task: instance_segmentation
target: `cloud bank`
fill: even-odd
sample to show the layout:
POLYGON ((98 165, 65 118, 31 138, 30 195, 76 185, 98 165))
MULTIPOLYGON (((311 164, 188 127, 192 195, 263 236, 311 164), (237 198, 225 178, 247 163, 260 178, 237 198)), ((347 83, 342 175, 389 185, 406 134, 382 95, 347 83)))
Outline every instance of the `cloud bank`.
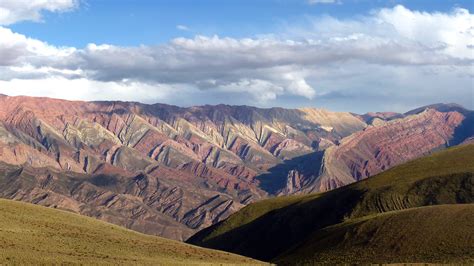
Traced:
POLYGON ((54 12, 63 12, 70 11, 76 8, 79 4, 78 0, 2 0, 0 3, 0 25, 7 25, 22 21, 41 21, 41 12, 45 11, 54 12))
MULTIPOLYGON (((11 94, 44 95, 63 98, 89 100, 106 99, 136 100, 149 102, 160 101, 184 105, 215 103, 297 106, 304 105, 331 105, 331 100, 338 109, 351 109, 347 104, 372 98, 377 102, 370 109, 400 109, 437 101, 456 101, 473 109, 472 85, 474 74, 472 65, 474 61, 474 17, 467 9, 457 8, 448 13, 429 13, 410 10, 402 6, 376 10, 365 16, 343 20, 327 16, 309 19, 304 27, 289 27, 276 34, 259 37, 238 39, 218 36, 196 36, 192 38, 178 38, 161 45, 150 46, 124 47, 106 44, 90 44, 83 48, 53 46, 41 41, 16 33, 5 27, 0 27, 0 92, 11 94)), ((6 24, 25 19, 40 20, 40 10, 65 11, 75 7, 76 1, 56 0, 15 14, 16 7, 7 1, 0 8, 8 8, 12 13, 0 16, 0 22, 6 24)), ((364 106, 360 106, 354 109, 363 111, 364 106)), ((43 4, 49 1, 36 1, 43 4)))

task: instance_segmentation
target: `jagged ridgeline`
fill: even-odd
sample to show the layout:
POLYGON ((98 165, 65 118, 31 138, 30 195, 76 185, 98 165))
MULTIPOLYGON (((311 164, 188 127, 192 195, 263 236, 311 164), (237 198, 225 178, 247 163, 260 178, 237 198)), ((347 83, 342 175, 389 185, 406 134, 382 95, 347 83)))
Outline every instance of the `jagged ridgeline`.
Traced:
POLYGON ((453 262, 466 262, 474 260, 474 243, 472 225, 474 217, 474 144, 467 144, 445 150, 401 165, 370 178, 329 192, 306 195, 280 197, 262 201, 249 205, 222 222, 201 231, 189 239, 189 243, 232 252, 267 261, 282 263, 319 263, 338 262, 342 263, 453 262))
POLYGON ((199 230, 220 222, 249 203, 274 196, 326 191, 369 177, 402 163, 440 149, 468 141, 474 135, 472 111, 453 105, 437 105, 415 110, 407 114, 389 113, 370 113, 362 115, 311 108, 292 109, 276 108, 265 109, 246 106, 210 105, 185 108, 160 104, 149 105, 131 102, 88 102, 26 97, 10 97, 2 95, 0 99, 0 197, 28 202, 67 210, 108 221, 141 232, 184 241, 199 230))

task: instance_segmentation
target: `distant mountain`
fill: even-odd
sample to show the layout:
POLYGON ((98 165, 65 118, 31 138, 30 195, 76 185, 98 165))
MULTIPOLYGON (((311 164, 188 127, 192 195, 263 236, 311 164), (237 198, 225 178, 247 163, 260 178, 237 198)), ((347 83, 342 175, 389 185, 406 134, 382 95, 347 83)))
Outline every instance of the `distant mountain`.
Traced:
POLYGON ((161 104, 150 105, 132 102, 92 102, 72 101, 44 98, 0 96, 0 196, 63 209, 94 217, 145 233, 183 240, 199 230, 223 220, 249 203, 276 195, 300 194, 333 189, 368 177, 407 161, 446 147, 470 141, 474 135, 472 128, 473 112, 465 109, 461 113, 458 107, 439 109, 427 108, 413 114, 373 113, 374 119, 349 113, 310 108, 293 109, 273 108, 265 109, 247 106, 210 105, 185 108, 161 104))
POLYGON ((355 114, 356 115, 366 122, 367 124, 371 124, 382 123, 385 121, 389 121, 394 119, 406 117, 404 116, 406 115, 394 112, 370 112, 363 115, 359 115, 355 114))
POLYGON ((324 193, 279 197, 251 204, 223 221, 199 232, 187 241, 205 247, 223 250, 267 261, 277 262, 322 263, 327 262, 354 263, 439 262, 465 262, 473 260, 474 240, 469 236, 474 206, 474 144, 455 147, 400 165, 368 179, 324 193), (470 204, 463 207, 451 207, 447 205, 437 208, 429 209, 417 207, 443 204, 470 204))
POLYGON ((304 188, 308 191, 324 191, 336 188, 355 181, 361 180, 379 173, 392 167, 427 154, 438 149, 450 146, 450 142, 454 140, 457 133, 465 124, 466 116, 457 112, 439 112, 433 109, 427 109, 423 112, 375 125, 369 126, 365 129, 341 140, 339 144, 328 148, 324 153, 321 170, 317 178, 304 188))
POLYGON ((403 115, 409 115, 418 114, 428 109, 433 109, 440 112, 454 112, 452 111, 458 112, 464 114, 471 112, 459 104, 453 103, 446 104, 442 103, 436 103, 438 104, 433 104, 417 108, 407 112, 403 115))
POLYGON ((147 264, 186 265, 195 264, 218 265, 227 264, 258 265, 263 263, 247 258, 229 253, 200 248, 164 238, 144 235, 107 223, 67 212, 20 202, 0 199, 0 263, 10 265, 75 264, 108 264, 112 265, 123 264, 147 264))

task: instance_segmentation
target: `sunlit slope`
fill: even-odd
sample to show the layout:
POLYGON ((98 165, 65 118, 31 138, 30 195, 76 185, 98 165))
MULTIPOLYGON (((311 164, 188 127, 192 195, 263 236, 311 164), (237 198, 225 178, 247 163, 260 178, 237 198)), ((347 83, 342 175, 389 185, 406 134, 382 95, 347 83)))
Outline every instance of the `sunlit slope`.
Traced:
POLYGON ((474 204, 457 204, 455 205, 444 205, 428 206, 384 213, 352 220, 317 231, 295 248, 288 251, 274 261, 278 264, 284 264, 349 263, 474 263, 474 229, 472 228, 474 219, 474 204))
POLYGON ((0 199, 0 263, 31 265, 59 263, 104 264, 197 264, 201 263, 210 264, 257 264, 260 262, 237 255, 197 247, 171 240, 142 234, 90 218, 58 210, 20 202, 0 199))
POLYGON ((222 222, 201 231, 188 240, 188 242, 204 246, 233 252, 251 257, 269 261, 275 258, 292 247, 299 244, 309 235, 323 228, 352 219, 380 213, 429 205, 465 203, 474 203, 474 144, 455 147, 439 152, 427 157, 418 159, 391 169, 376 176, 360 182, 325 193, 271 199, 251 204, 222 222))

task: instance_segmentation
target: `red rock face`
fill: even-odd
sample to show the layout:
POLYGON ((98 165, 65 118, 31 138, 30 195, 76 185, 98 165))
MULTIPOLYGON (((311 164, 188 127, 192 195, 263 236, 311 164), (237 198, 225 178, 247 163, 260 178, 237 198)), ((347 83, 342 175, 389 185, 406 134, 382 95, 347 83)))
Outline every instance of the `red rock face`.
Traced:
MULTIPOLYGON (((268 192, 280 195, 332 189, 369 176, 405 161, 422 155, 448 143, 464 116, 459 112, 431 111, 369 126, 359 116, 314 109, 284 109, 280 108, 262 109, 252 107, 223 105, 186 108, 159 104, 151 105, 123 102, 78 102, 41 98, 0 96, 0 196, 61 208, 98 218, 146 233, 184 240, 197 230, 222 220, 246 204, 269 196, 268 192)), ((386 121, 394 118, 397 114, 385 114, 386 121)))
POLYGON ((387 169, 405 162, 425 155, 437 149, 449 146, 449 141, 453 138, 455 131, 465 120, 465 116, 458 112, 439 112, 433 109, 429 109, 421 113, 408 116, 404 118, 391 121, 381 126, 371 126, 342 140, 341 144, 330 148, 326 151, 323 170, 315 185, 309 190, 325 191, 375 175, 387 169))
MULTIPOLYGON (((320 127, 314 120, 305 120, 304 113, 298 110, 272 109, 260 109, 251 107, 209 106, 186 108, 158 104, 154 105, 120 102, 76 102, 45 98, 15 97, 1 96, 0 101, 0 162, 22 167, 14 180, 8 179, 5 172, 3 181, 17 184, 13 187, 1 186, 0 191, 3 196, 50 206, 55 206, 109 221, 140 231, 183 240, 195 231, 223 219, 246 204, 267 196, 256 177, 286 160, 312 152, 311 142, 320 138, 319 133, 304 131, 308 128, 320 127)), ((348 130, 356 131, 365 126, 355 117, 344 114, 352 120, 348 130)), ((340 134, 335 131, 331 139, 338 139, 340 134)))

